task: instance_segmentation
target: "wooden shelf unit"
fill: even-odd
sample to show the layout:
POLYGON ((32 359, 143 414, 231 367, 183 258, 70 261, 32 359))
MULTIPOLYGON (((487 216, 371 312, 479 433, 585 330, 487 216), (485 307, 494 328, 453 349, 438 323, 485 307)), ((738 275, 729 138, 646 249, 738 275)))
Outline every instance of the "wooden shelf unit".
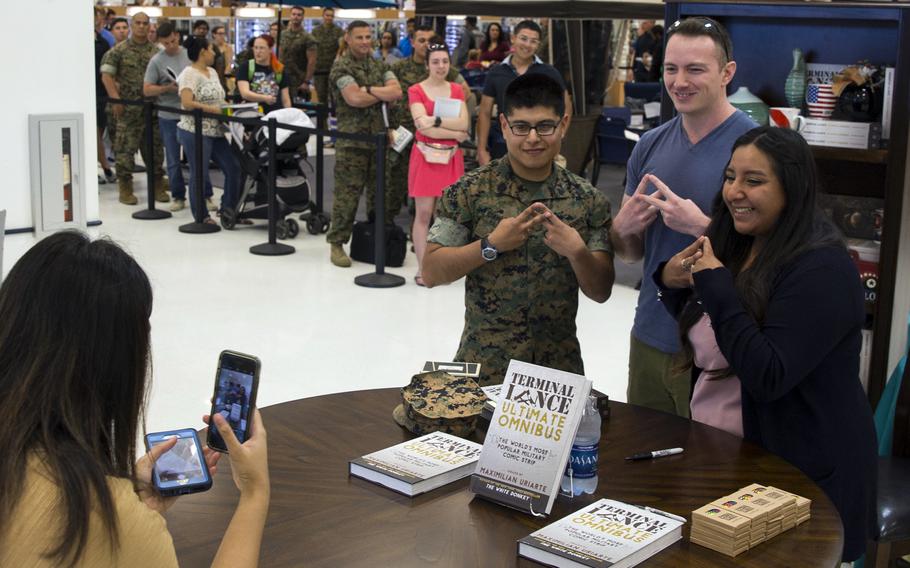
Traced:
MULTIPOLYGON (((792 49, 801 48, 809 63, 851 64, 865 59, 874 64, 896 67, 891 131, 887 150, 856 150, 822 147, 812 148, 824 183, 828 193, 884 198, 885 207, 880 264, 879 294, 874 316, 872 352, 868 393, 873 407, 877 404, 889 372, 889 358, 894 361, 904 343, 891 332, 902 335, 909 303, 906 283, 898 284, 898 274, 905 280, 910 272, 910 242, 900 243, 902 224, 910 218, 910 203, 905 203, 904 196, 910 189, 907 167, 910 108, 910 4, 847 2, 812 3, 787 1, 707 1, 667 0, 665 11, 665 28, 679 19, 691 16, 708 16, 720 21, 728 30, 733 41, 737 71, 728 91, 732 93, 743 85, 771 106, 786 106, 784 84, 792 63, 792 49)), ((673 106, 664 93, 661 116, 665 120, 673 116, 673 106)))

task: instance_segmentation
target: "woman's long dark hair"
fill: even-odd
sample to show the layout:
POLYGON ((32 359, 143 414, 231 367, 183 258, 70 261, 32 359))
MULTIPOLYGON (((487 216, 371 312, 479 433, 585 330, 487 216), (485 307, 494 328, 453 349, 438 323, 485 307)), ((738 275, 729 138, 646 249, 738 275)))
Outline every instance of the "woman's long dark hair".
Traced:
MULTIPOLYGON (((754 238, 737 232, 721 191, 713 202, 711 223, 706 231, 715 255, 734 275, 736 290, 746 310, 760 325, 763 321, 769 297, 781 268, 809 250, 827 246, 844 246, 843 238, 838 230, 816 205, 819 188, 817 168, 810 148, 801 135, 794 130, 764 126, 748 131, 736 140, 731 153, 744 146, 752 145, 768 158, 785 195, 785 205, 778 219, 750 266, 743 270, 751 250, 754 238)), ((686 369, 692 366, 694 355, 688 332, 702 316, 703 311, 696 301, 690 301, 680 316, 681 366, 686 369)), ((722 376, 731 376, 730 370, 726 369, 715 374, 722 376)))
POLYGON ((0 414, 5 422, 0 434, 0 537, 17 521, 12 515, 23 492, 29 458, 39 458, 59 488, 61 503, 61 527, 56 546, 48 553, 59 564, 77 564, 87 544, 91 510, 98 510, 115 551, 119 541, 116 510, 106 477, 111 476, 135 480, 134 465, 137 431, 144 419, 149 361, 149 318, 153 302, 149 280, 136 262, 118 246, 109 240, 90 241, 82 232, 61 232, 48 237, 33 246, 14 266, 0 288, 0 414))
POLYGON ((505 34, 500 24, 494 22, 487 26, 486 30, 484 32, 485 39, 481 47, 484 50, 490 49, 492 41, 491 38, 490 31, 493 26, 497 27, 499 31, 499 36, 497 40, 497 46, 504 43, 506 40, 505 34))

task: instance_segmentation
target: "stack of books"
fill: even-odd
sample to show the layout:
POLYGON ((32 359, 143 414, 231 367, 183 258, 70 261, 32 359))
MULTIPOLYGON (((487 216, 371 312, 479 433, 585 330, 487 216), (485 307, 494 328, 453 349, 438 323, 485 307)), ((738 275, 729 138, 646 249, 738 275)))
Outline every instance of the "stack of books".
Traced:
POLYGON ((770 486, 752 484, 732 494, 712 502, 692 512, 692 526, 689 541, 733 557, 809 519, 811 500, 790 493, 770 486))

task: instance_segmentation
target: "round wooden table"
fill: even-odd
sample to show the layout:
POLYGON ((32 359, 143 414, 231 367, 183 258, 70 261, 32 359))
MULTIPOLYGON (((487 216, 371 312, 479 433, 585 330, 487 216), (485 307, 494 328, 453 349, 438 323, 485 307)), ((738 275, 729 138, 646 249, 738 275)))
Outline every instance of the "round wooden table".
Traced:
MULTIPOLYGON (((573 499, 558 497, 548 519, 538 519, 473 496, 465 479, 411 499, 361 479, 348 476, 348 460, 415 437, 395 424, 390 413, 400 397, 398 388, 343 393, 293 401, 261 409, 268 436, 272 490, 270 509, 262 546, 260 566, 403 567, 535 566, 532 562, 517 558, 516 540, 602 497, 659 508, 690 519, 690 511, 751 483, 769 484, 812 499, 810 520, 733 559, 689 542, 687 522, 683 539, 644 563, 649 566, 791 566, 832 568, 838 564, 844 542, 839 515, 821 489, 792 465, 752 444, 714 428, 658 411, 611 401, 611 417, 603 422, 597 493, 573 499), (636 452, 683 446, 684 454, 652 460, 629 462, 623 458, 636 452)), ((236 506, 238 494, 230 475, 229 460, 220 463, 213 488, 209 492, 182 497, 166 515, 182 567, 209 566, 236 506)), ((474 436, 482 442, 482 430, 474 436)))

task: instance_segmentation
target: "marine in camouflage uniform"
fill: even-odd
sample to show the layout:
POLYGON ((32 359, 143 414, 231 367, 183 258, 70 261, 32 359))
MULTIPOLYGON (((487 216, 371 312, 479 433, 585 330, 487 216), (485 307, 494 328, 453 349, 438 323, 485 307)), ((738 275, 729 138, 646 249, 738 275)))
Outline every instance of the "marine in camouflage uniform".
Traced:
POLYGON ((313 28, 311 35, 315 39, 317 52, 314 80, 318 98, 321 103, 329 104, 329 77, 339 46, 339 42, 344 36, 344 31, 336 25, 327 26, 323 23, 313 28))
MULTIPOLYGON (((331 226, 326 238, 330 244, 346 244, 350 238, 359 200, 365 186, 368 191, 368 210, 372 210, 372 198, 376 184, 376 144, 339 138, 335 145, 336 150, 334 174, 335 180, 334 199, 331 226)), ((373 135, 387 133, 382 115, 381 100, 368 107, 359 108, 348 105, 340 92, 353 82, 360 87, 385 85, 387 81, 397 79, 386 64, 371 57, 357 58, 348 50, 332 67, 330 78, 337 109, 337 129, 342 132, 373 135)), ((386 159, 386 202, 388 205, 390 169, 386 159)), ((391 222, 395 215, 388 216, 390 210, 387 206, 386 222, 391 222)), ((393 151, 387 147, 387 158, 393 151)))
MULTIPOLYGON (((412 133, 416 132, 408 98, 408 89, 413 85, 425 80, 429 73, 425 62, 421 63, 415 60, 415 56, 413 52, 410 57, 395 62, 392 66, 392 71, 398 79, 403 93, 403 98, 394 105, 391 120, 392 129, 402 125, 412 133)), ((392 150, 390 160, 391 164, 388 208, 396 215, 406 200, 408 192, 408 184, 410 149, 410 145, 399 153, 392 150)), ((461 85, 465 83, 464 79, 454 67, 450 67, 446 80, 461 85)))
MULTIPOLYGON (((579 288, 575 273, 568 259, 555 252, 544 243, 545 229, 536 226, 523 246, 500 254, 497 258, 468 273, 465 286, 465 324, 459 348, 453 360, 482 363, 478 384, 485 385, 502 383, 510 358, 580 374, 584 372, 575 323, 579 288)), ((606 197, 582 178, 556 165, 548 178, 538 184, 523 182, 514 174, 507 156, 468 173, 444 192, 437 205, 435 221, 429 232, 428 241, 446 247, 459 247, 488 236, 502 219, 516 216, 535 202, 542 203, 564 222, 577 230, 589 251, 604 251, 613 255, 608 235, 611 222, 610 204, 606 197)))
POLYGON ((300 95, 299 88, 307 79, 308 53, 316 50, 317 45, 314 37, 303 29, 296 30, 286 27, 281 33, 281 39, 279 53, 281 62, 285 65, 285 69, 288 79, 289 92, 292 100, 300 95))
MULTIPOLYGON (((117 118, 112 142, 115 155, 115 164, 121 202, 134 205, 136 201, 133 195, 132 174, 135 167, 134 154, 139 150, 146 165, 151 163, 145 139, 145 122, 143 106, 125 105, 121 116, 117 118)), ((146 69, 150 60, 159 50, 153 42, 138 43, 131 37, 108 51, 102 60, 101 72, 112 77, 118 86, 120 98, 124 100, 136 100, 143 99, 143 82, 146 69)), ((154 144, 153 149, 156 185, 155 189, 156 201, 168 202, 168 186, 163 169, 164 155, 157 119, 153 116, 152 123, 154 144)))

